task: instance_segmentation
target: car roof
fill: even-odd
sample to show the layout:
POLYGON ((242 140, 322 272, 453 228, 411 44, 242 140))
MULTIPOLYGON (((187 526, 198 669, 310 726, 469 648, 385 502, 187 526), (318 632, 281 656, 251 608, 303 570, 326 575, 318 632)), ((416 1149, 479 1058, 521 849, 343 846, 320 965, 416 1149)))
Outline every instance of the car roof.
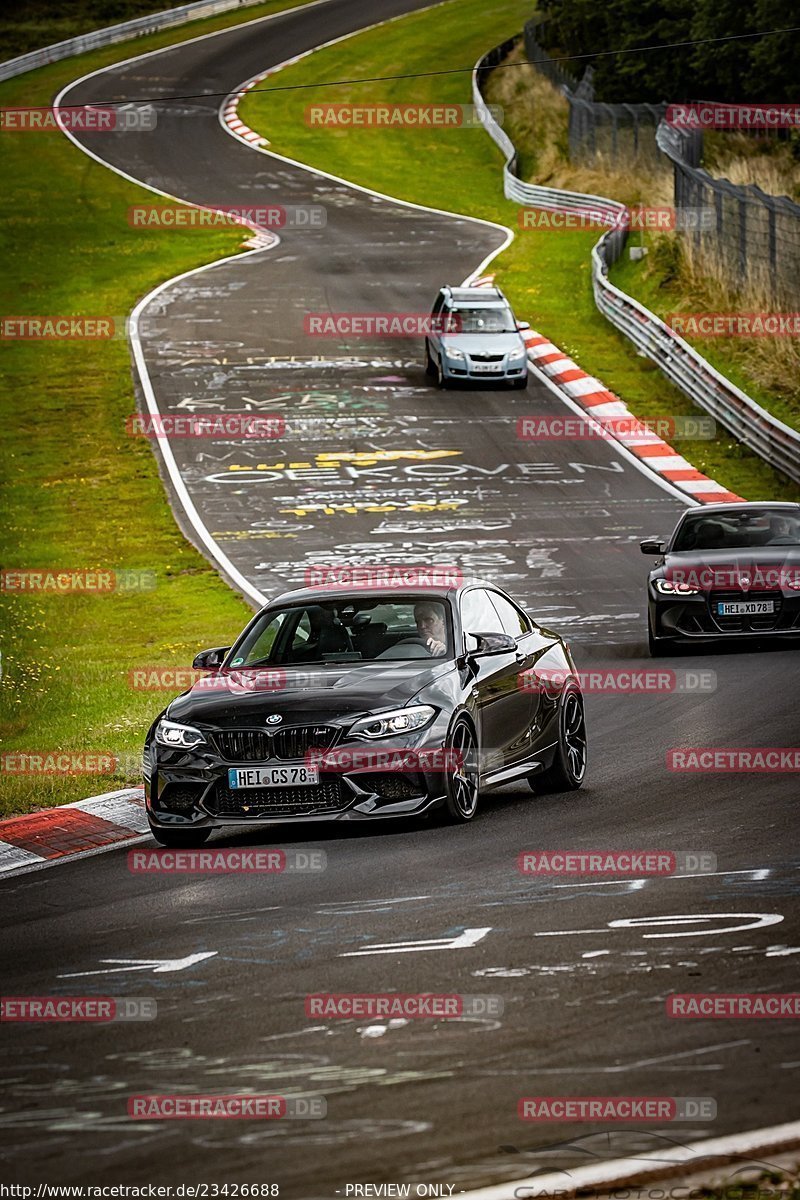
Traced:
MULTIPOLYGON (((704 515, 709 514, 722 515, 733 510, 746 510, 755 512, 767 509, 771 510, 779 509, 800 514, 800 504, 795 502, 768 501, 752 502, 741 501, 743 502, 728 502, 716 504, 705 504, 700 511, 704 515)), ((698 509, 692 509, 682 516, 682 520, 691 513, 698 513, 698 509)))
POLYGON ((473 587, 491 588, 503 592, 502 588, 488 580, 478 579, 468 579, 457 585, 427 585, 394 587, 390 585, 371 587, 361 587, 350 585, 327 585, 320 587, 308 587, 278 594, 269 601, 264 607, 272 608, 280 604, 294 604, 320 599, 389 597, 398 599, 431 595, 439 599, 454 599, 460 594, 473 587))
POLYGON ((452 299, 460 303, 472 302, 489 303, 507 303, 504 295, 498 288, 455 288, 447 286, 442 290, 447 292, 452 299))

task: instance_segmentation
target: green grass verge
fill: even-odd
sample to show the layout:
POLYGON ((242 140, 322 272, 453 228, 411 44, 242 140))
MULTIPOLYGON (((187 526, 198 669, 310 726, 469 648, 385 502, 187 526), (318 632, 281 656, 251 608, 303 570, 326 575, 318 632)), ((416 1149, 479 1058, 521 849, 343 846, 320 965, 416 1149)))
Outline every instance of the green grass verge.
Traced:
MULTIPOLYGON (((240 106, 241 119, 270 139, 271 148, 372 188, 415 202, 494 220, 517 229, 517 206, 502 197, 501 154, 482 129, 404 129, 348 131, 309 125, 304 119, 307 106, 329 102, 471 102, 470 74, 458 74, 339 86, 320 85, 295 92, 251 91, 240 106)), ((519 231, 515 241, 492 266, 517 311, 625 400, 638 417, 697 414, 694 405, 600 316, 593 303, 589 261, 596 232, 519 231)), ((273 77, 272 86, 306 85, 321 81, 441 70, 445 66, 469 67, 487 49, 516 33, 531 13, 527 0, 501 0, 489 8, 479 0, 451 0, 443 5, 359 35, 314 54, 273 77)), ((800 490, 726 435, 713 441, 679 442, 676 446, 695 466, 745 498, 800 498, 800 490)), ((506 130, 514 137, 514 113, 506 112, 506 130)))
MULTIPOLYGON (((669 206, 673 200, 672 171, 667 159, 632 164, 624 153, 610 161, 607 155, 596 162, 570 161, 568 138, 569 105, 559 92, 527 63, 519 42, 503 65, 489 80, 490 97, 504 108, 518 153, 518 171, 523 179, 571 190, 612 197, 631 206, 669 206)), ((732 294, 721 262, 696 253, 691 239, 683 234, 648 231, 633 234, 629 245, 645 246, 648 256, 638 263, 623 257, 611 270, 611 280, 663 317, 671 312, 758 311, 773 305, 751 289, 749 297, 732 294)), ((697 350, 778 418, 800 430, 800 354, 792 337, 691 339, 697 350)), ((707 149, 712 171, 725 177, 726 163, 740 175, 746 165, 768 191, 778 195, 787 189, 793 172, 787 145, 752 141, 745 136, 709 135, 707 149)))
MULTIPOLYGON (((684 339, 716 368, 770 413, 793 428, 800 429, 800 394, 797 386, 796 363, 787 357, 784 378, 786 386, 783 396, 759 382, 756 361, 767 339, 744 338, 692 338, 684 335, 684 339)), ((662 265, 666 255, 659 255, 659 237, 646 234, 636 241, 648 247, 649 255, 638 262, 623 257, 609 272, 612 282, 663 319, 674 313, 685 311, 707 311, 711 306, 688 302, 685 289, 674 281, 672 267, 662 265)), ((716 302, 715 311, 759 311, 761 306, 721 300, 716 302)))
MULTIPOLYGON (((47 777, 0 772, 0 815, 66 802, 139 780, 134 765, 146 728, 170 695, 132 691, 128 671, 149 664, 187 666, 198 648, 228 642, 251 612, 181 535, 168 506, 150 445, 127 437, 124 418, 135 409, 128 345, 124 339, 101 342, 4 342, 0 498, 6 518, 0 536, 1 562, 8 568, 118 568, 154 571, 157 585, 153 591, 91 596, 6 593, 0 596, 2 672, 0 715, 4 751, 100 750, 122 756, 121 769, 104 776, 47 777)), ((242 230, 136 230, 127 225, 128 206, 157 199, 86 157, 58 131, 0 135, 5 165, 0 207, 4 237, 3 314, 128 314, 138 299, 164 279, 238 250, 243 240, 242 230)), ((48 104, 61 86, 82 73, 156 47, 293 5, 283 0, 62 62, 0 85, 1 106, 48 104)))

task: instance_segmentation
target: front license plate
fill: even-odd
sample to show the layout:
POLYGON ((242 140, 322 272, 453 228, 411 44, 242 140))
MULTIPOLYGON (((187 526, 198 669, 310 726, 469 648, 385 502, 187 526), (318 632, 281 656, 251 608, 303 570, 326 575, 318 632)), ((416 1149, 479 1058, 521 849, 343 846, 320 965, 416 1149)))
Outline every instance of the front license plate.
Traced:
POLYGON ((717 608, 719 616, 770 614, 774 612, 774 601, 742 601, 718 602, 717 608))
POLYGON ((318 784, 318 767, 305 764, 288 764, 280 766, 241 768, 228 768, 228 781, 230 789, 239 789, 290 786, 310 786, 318 784))
POLYGON ((502 369, 502 364, 498 363, 489 363, 473 362, 471 366, 472 371, 476 373, 499 373, 502 369))

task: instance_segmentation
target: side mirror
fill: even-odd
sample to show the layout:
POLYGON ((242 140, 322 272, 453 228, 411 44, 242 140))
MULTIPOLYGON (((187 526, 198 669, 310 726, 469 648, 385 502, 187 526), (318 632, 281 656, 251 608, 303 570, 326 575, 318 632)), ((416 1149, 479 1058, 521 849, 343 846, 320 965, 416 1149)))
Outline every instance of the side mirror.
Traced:
POLYGON ((642 553, 648 555, 660 555, 664 553, 666 549, 666 543, 660 540, 653 538, 640 541, 640 548, 642 553))
POLYGON ((503 633, 474 633, 470 635, 477 640, 477 646, 469 652, 471 657, 479 657, 511 653, 515 652, 517 648, 515 639, 510 635, 503 633))
POLYGON ((193 669, 198 670, 218 670, 221 666, 230 650, 230 647, 219 647, 217 648, 207 649, 197 654, 193 662, 193 669))
POLYGON ((525 331, 532 329, 530 323, 523 321, 517 321, 517 328, 520 332, 525 331))

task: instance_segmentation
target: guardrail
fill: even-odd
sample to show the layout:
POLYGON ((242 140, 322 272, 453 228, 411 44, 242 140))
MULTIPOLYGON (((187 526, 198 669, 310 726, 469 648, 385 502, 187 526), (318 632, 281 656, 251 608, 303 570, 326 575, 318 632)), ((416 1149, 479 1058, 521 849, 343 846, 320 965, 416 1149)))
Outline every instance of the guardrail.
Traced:
MULTIPOLYGON (((600 312, 643 353, 652 360, 673 383, 740 441, 795 482, 800 483, 800 433, 774 417, 718 371, 656 315, 608 281, 608 270, 624 252, 628 232, 623 228, 611 228, 602 234, 592 251, 592 281, 595 303, 600 312)), ((518 40, 513 37, 480 58, 473 72, 473 99, 485 130, 504 154, 503 179, 505 197, 523 205, 560 211, 608 210, 609 214, 623 213, 626 206, 609 198, 540 186, 521 181, 517 174, 517 152, 511 139, 493 118, 481 91, 481 83, 518 40)))
POLYGON ((205 17, 243 7, 256 5, 261 0, 196 0, 191 3, 172 9, 137 18, 56 43, 0 63, 0 82, 53 62, 99 48, 205 17))

